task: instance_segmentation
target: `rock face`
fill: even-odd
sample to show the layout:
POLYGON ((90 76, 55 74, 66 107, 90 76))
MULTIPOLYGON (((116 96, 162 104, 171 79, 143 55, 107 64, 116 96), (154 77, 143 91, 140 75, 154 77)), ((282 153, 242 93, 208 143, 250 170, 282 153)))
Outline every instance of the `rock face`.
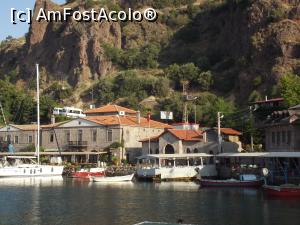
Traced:
MULTIPOLYGON (((23 62, 25 73, 31 71, 34 64, 37 63, 47 71, 47 78, 61 79, 62 75, 73 87, 90 79, 96 79, 106 74, 112 69, 112 65, 110 61, 106 60, 103 48, 103 44, 109 44, 119 48, 121 47, 121 29, 119 23, 100 22, 77 22, 71 19, 64 23, 58 22, 33 21, 27 36, 25 58, 23 62)), ((57 10, 61 11, 62 7, 53 3, 49 0, 37 0, 34 11, 35 16, 42 7, 46 12, 50 10, 57 10)), ((69 6, 76 10, 84 10, 86 5, 82 4, 73 6, 72 4, 69 6)))
POLYGON ((203 12, 200 12, 192 22, 183 28, 176 34, 161 58, 169 63, 178 62, 184 63, 193 61, 201 67, 204 61, 209 63, 209 69, 213 71, 216 77, 215 84, 215 88, 220 89, 224 93, 231 93, 233 89, 236 96, 239 96, 238 101, 246 101, 253 90, 256 90, 266 95, 271 94, 272 89, 278 82, 278 78, 287 73, 293 73, 300 74, 300 0, 247 0, 243 1, 231 1, 232 3, 224 4, 203 12))
MULTIPOLYGON (((187 25, 182 25, 179 30, 173 30, 162 20, 152 23, 143 22, 123 24, 122 31, 119 23, 103 22, 99 23, 91 22, 87 23, 70 20, 64 23, 56 22, 41 22, 33 21, 25 42, 13 40, 0 48, 0 74, 4 74, 13 69, 17 68, 25 81, 34 72, 34 63, 40 63, 45 81, 64 79, 74 87, 91 80, 100 78, 109 73, 113 68, 112 63, 105 58, 103 46, 106 44, 125 49, 141 47, 144 43, 157 42, 167 47, 160 53, 160 64, 165 65, 173 63, 182 63, 193 62, 203 69, 212 70, 214 77, 214 89, 220 93, 228 96, 234 93, 240 103, 246 102, 254 90, 264 95, 269 95, 281 76, 287 73, 293 73, 300 74, 300 0, 250 0, 236 1, 224 0, 222 3, 202 11, 187 25)), ((61 6, 55 4, 49 0, 36 0, 35 15, 41 7, 47 10, 63 10, 61 6)), ((88 7, 84 0, 80 1, 72 1, 63 7, 70 7, 76 10, 83 10, 88 7)), ((135 1, 120 0, 121 3, 127 6, 138 6, 132 3, 139 2, 139 6, 150 4, 152 0, 135 1)))

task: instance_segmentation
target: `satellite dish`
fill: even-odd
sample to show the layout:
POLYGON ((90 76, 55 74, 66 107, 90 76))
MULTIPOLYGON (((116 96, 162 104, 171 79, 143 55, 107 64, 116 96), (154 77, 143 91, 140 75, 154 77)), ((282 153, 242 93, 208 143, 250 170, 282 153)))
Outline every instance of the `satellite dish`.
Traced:
POLYGON ((262 171, 263 176, 268 176, 269 172, 270 171, 266 168, 263 168, 262 171))

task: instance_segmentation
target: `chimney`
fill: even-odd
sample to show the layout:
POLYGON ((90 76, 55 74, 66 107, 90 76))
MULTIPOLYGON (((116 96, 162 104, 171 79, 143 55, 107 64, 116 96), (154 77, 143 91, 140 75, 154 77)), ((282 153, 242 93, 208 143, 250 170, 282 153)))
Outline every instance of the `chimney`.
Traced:
POLYGON ((141 119, 140 116, 141 118, 140 111, 137 111, 136 116, 137 122, 139 125, 141 121, 139 120, 141 119))
POLYGON ((268 96, 265 96, 265 101, 268 101, 268 96))
POLYGON ((55 124, 55 116, 53 114, 51 117, 51 124, 55 124))
POLYGON ((92 103, 89 107, 91 108, 89 109, 95 109, 95 105, 93 104, 92 103))

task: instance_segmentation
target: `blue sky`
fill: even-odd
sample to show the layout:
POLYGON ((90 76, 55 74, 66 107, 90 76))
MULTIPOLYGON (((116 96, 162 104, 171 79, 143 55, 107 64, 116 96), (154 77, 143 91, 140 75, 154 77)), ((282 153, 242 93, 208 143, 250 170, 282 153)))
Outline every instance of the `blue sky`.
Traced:
MULTIPOLYGON (((19 37, 24 36, 24 34, 28 32, 29 26, 27 23, 18 23, 17 25, 13 25, 10 21, 11 20, 10 16, 11 8, 14 8, 18 10, 26 10, 24 9, 29 8, 33 9, 34 7, 35 0, 0 0, 0 41, 4 40, 6 37, 10 35, 14 37, 19 37)), ((51 0, 54 2, 61 4, 65 2, 65 0, 51 0)))

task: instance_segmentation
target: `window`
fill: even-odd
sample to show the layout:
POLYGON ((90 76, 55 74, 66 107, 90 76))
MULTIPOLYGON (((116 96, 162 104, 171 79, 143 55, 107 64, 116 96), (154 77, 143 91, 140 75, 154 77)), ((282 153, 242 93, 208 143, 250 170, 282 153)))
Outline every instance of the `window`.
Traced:
POLYGON ((291 131, 287 131, 287 144, 289 144, 290 146, 291 140, 291 131))
POLYGON ((66 141, 69 142, 70 140, 70 131, 66 131, 65 136, 66 141))
POLYGON ((54 133, 52 131, 50 134, 50 143, 53 143, 54 141, 54 133))
POLYGON ((32 135, 29 135, 28 138, 28 143, 33 143, 33 139, 32 135))
POLYGON ((284 131, 282 131, 282 135, 281 139, 283 144, 286 144, 286 132, 284 131))
POLYGON ((10 143, 11 141, 11 135, 9 135, 11 134, 7 135, 6 139, 7 137, 7 142, 10 143))
POLYGON ((92 133, 93 142, 96 142, 97 140, 97 130, 93 130, 92 133))
POLYGON ((275 144, 275 132, 272 132, 272 144, 275 144))
POLYGON ((192 153, 191 152, 190 148, 187 148, 186 152, 188 153, 192 153))
POLYGON ((280 145, 280 132, 277 132, 277 136, 276 139, 277 137, 276 141, 277 145, 280 145))
POLYGON ((196 147, 194 150, 194 153, 198 153, 198 149, 196 147))
POLYGON ((3 142, 4 140, 3 136, 0 136, 0 142, 3 142))
POLYGON ((19 144, 19 140, 18 136, 15 136, 14 141, 15 144, 19 144))
POLYGON ((107 131, 107 140, 108 142, 112 142, 112 130, 110 129, 108 130, 107 131))
POLYGON ((78 142, 82 142, 82 138, 83 134, 82 130, 78 130, 78 142))

